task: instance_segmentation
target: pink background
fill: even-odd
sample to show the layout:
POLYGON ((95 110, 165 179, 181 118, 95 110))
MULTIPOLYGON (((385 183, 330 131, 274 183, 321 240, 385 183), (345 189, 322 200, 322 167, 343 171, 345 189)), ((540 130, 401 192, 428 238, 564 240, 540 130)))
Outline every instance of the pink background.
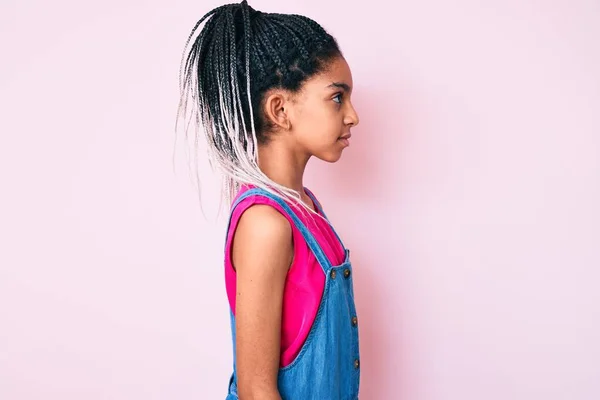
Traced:
MULTIPOLYGON (((355 75, 354 101, 362 121, 339 164, 311 163, 306 178, 353 252, 362 343, 362 399, 453 400, 594 400, 600 398, 600 3, 596 1, 381 1, 250 1, 262 11, 295 12, 313 17, 337 36, 355 75)), ((231 346, 222 268, 224 217, 217 218, 216 184, 204 160, 200 162, 205 217, 199 207, 181 132, 177 144, 173 132, 178 90, 178 68, 184 40, 198 18, 221 1, 42 1, 3 1, 0 6, 0 185, 0 400, 224 399, 231 366, 231 346)))

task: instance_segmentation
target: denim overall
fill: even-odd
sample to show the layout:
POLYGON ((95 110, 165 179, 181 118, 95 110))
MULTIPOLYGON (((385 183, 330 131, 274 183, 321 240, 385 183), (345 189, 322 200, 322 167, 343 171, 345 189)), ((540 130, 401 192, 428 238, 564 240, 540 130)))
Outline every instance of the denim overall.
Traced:
MULTIPOLYGON (((345 252, 345 260, 341 265, 333 266, 312 234, 286 202, 266 191, 258 188, 254 188, 243 193, 233 205, 232 210, 244 199, 250 196, 260 195, 275 200, 292 219, 321 266, 326 277, 326 281, 321 301, 313 324, 305 342, 299 353, 291 364, 279 369, 278 376, 278 390, 283 400, 358 400, 360 368, 358 330, 352 279, 352 269, 349 257, 350 252, 333 229, 345 252)), ((235 354, 235 317, 230 309, 234 361, 233 366, 233 373, 230 380, 227 400, 238 400, 235 354)), ((318 202, 307 189, 308 194, 317 206, 322 215, 328 220, 318 202)))

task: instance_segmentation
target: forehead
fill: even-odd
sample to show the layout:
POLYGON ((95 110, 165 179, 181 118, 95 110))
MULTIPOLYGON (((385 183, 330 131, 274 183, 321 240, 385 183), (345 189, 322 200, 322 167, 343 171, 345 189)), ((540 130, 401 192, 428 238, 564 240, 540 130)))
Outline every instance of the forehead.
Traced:
POLYGON ((341 81, 350 85, 351 85, 352 81, 352 77, 350 68, 346 60, 342 57, 337 57, 328 67, 322 74, 323 78, 330 79, 334 81, 341 81))
POLYGON ((331 90, 330 84, 335 83, 344 83, 351 87, 352 87, 352 74, 349 65, 343 57, 336 57, 328 66, 325 70, 320 73, 315 75, 305 82, 305 89, 316 90, 331 90))

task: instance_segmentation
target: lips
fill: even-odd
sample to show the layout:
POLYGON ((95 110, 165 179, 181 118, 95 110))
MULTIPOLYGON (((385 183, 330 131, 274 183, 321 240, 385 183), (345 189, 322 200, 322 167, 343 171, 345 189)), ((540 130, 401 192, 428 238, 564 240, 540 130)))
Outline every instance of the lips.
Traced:
POLYGON ((350 141, 349 140, 351 136, 352 135, 348 132, 349 133, 344 134, 338 138, 338 141, 345 147, 349 146, 350 145, 350 141))

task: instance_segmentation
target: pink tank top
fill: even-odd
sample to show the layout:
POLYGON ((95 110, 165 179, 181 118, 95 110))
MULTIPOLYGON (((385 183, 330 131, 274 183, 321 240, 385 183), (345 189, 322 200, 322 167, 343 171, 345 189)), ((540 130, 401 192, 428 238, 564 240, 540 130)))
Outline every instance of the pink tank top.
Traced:
MULTIPOLYGON (((293 361, 300 351, 311 329, 319 307, 325 284, 325 275, 315 256, 310 249, 300 231, 295 225, 292 219, 278 203, 266 197, 252 194, 249 198, 243 199, 233 211, 231 216, 225 251, 225 280, 228 299, 232 311, 235 316, 236 286, 236 274, 231 261, 231 242, 240 218, 245 210, 256 204, 271 205, 287 218, 291 225, 294 247, 294 255, 293 262, 288 272, 284 288, 282 314, 280 367, 285 367, 293 361)), ((345 257, 345 251, 332 228, 326 220, 317 216, 312 217, 292 207, 293 211, 313 235, 333 266, 343 264, 345 257)), ((245 186, 240 191, 234 201, 242 194, 252 186, 245 186)), ((317 203, 314 208, 318 210, 317 203)))

